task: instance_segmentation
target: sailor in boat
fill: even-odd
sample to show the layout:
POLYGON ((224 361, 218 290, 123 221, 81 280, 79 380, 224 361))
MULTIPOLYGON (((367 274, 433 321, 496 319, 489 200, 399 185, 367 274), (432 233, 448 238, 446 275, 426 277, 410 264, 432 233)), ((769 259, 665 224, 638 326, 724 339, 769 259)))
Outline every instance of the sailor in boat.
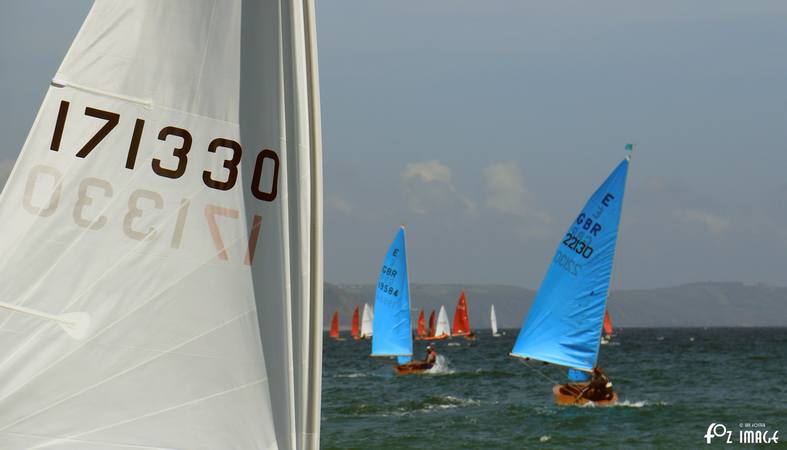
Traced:
POLYGON ((426 349, 426 357, 422 360, 415 360, 404 364, 396 365, 395 367, 396 373, 400 375, 413 374, 421 374, 431 369, 437 361, 437 354, 430 344, 426 349))
POLYGON ((595 402, 612 400, 614 393, 612 389, 612 382, 599 366, 593 369, 592 377, 587 386, 580 393, 577 398, 583 397, 588 400, 595 402))
POLYGON ((426 355, 425 360, 426 364, 430 365, 431 366, 435 364, 437 359, 437 354, 431 345, 430 345, 426 347, 426 355))

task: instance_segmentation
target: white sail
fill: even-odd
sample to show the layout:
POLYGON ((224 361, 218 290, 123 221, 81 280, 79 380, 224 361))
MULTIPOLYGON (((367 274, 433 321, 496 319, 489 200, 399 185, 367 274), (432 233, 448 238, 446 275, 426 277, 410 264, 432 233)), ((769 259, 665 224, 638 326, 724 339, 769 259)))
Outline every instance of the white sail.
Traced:
POLYGON ((439 312, 435 329, 435 336, 446 335, 450 335, 451 328, 447 313, 445 308, 442 304, 439 312))
POLYGON ((204 448, 317 448, 319 439, 321 319, 322 264, 319 117, 311 1, 102 0, 95 3, 54 78, 0 200, 0 272, 3 278, 0 294, 0 448, 119 449, 204 448))
POLYGON ((497 320, 496 318, 495 309, 494 305, 491 305, 490 314, 490 321, 492 333, 493 336, 498 336, 497 320))
POLYGON ((363 308, 361 328, 360 334, 361 338, 370 338, 373 334, 373 314, 372 309, 369 304, 364 304, 364 310, 363 308))

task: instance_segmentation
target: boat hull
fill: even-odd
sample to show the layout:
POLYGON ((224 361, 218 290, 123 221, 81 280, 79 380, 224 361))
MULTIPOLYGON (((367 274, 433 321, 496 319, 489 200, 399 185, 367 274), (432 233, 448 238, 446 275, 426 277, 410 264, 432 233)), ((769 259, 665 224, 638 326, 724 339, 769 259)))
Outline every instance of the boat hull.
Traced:
POLYGON ((399 375, 420 374, 425 372, 432 368, 434 364, 423 361, 414 361, 409 363, 395 366, 395 370, 398 376, 399 375))
POLYGON ((553 392, 556 404, 569 406, 574 405, 580 406, 588 403, 592 403, 597 406, 609 406, 615 404, 618 399, 617 393, 613 392, 611 398, 603 400, 593 401, 581 396, 578 397, 583 388, 588 385, 585 383, 578 383, 574 384, 556 385, 553 388, 553 392))
POLYGON ((435 336, 431 336, 420 338, 420 340, 429 341, 439 340, 448 339, 450 336, 447 334, 440 334, 442 335, 435 336))

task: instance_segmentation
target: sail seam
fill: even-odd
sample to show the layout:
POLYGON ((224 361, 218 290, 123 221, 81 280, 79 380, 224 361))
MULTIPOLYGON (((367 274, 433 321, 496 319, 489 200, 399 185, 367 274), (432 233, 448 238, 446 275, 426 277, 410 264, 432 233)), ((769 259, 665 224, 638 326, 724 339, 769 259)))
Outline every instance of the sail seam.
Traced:
POLYGON ((27 437, 41 439, 48 439, 51 441, 41 444, 37 444, 37 446, 32 448, 39 448, 43 445, 48 445, 60 442, 77 442, 95 444, 99 444, 103 446, 110 446, 120 448, 129 448, 145 450, 173 450, 172 448, 164 447, 154 447, 135 444, 116 443, 101 441, 96 441, 85 439, 66 438, 44 435, 6 431, 0 431, 0 434, 15 436, 27 437))
POLYGON ((148 109, 152 109, 154 105, 154 102, 152 98, 139 98, 111 92, 74 83, 62 79, 57 77, 57 76, 51 80, 51 84, 55 87, 67 87, 97 95, 113 98, 138 104, 144 106, 148 109))
POLYGON ((268 377, 264 377, 248 383, 233 388, 218 392, 196 399, 149 413, 107 425, 70 436, 71 438, 84 436, 93 433, 106 430, 118 426, 133 422, 161 414, 181 408, 185 406, 195 405, 195 404, 231 393, 267 382, 268 377))
POLYGON ((71 399, 82 395, 87 392, 112 380, 133 371, 158 359, 171 351, 182 347, 198 339, 214 332, 226 326, 244 316, 256 311, 256 307, 235 316, 220 324, 204 332, 194 336, 173 346, 170 351, 159 354, 151 358, 146 359, 139 363, 122 371, 118 372, 75 393, 65 397, 49 405, 12 422, 0 429, 0 433, 18 424, 38 415, 71 399))

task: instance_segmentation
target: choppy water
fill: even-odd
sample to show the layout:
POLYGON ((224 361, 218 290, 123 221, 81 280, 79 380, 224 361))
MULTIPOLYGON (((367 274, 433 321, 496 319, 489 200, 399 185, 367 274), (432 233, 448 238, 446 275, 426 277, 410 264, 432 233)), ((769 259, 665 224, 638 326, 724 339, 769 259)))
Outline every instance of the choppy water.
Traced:
MULTIPOLYGON (((530 368, 508 355, 516 336, 516 330, 506 330, 506 336, 494 338, 484 330, 474 342, 457 339, 437 342, 436 347, 447 366, 433 374, 418 376, 395 376, 390 361, 369 358, 370 342, 348 340, 337 342, 325 338, 323 368, 322 448, 330 449, 439 448, 462 449, 495 448, 708 448, 703 437, 710 423, 722 423, 737 430, 739 423, 763 423, 771 430, 779 429, 787 441, 787 328, 775 329, 631 329, 618 331, 611 344, 602 346, 600 362, 613 381, 621 400, 618 406, 606 408, 555 406, 551 395, 552 381, 564 381, 563 370, 530 362, 530 368)), ((422 355, 426 343, 416 342, 416 355, 422 355)), ((787 448, 785 443, 766 448, 787 448)))

